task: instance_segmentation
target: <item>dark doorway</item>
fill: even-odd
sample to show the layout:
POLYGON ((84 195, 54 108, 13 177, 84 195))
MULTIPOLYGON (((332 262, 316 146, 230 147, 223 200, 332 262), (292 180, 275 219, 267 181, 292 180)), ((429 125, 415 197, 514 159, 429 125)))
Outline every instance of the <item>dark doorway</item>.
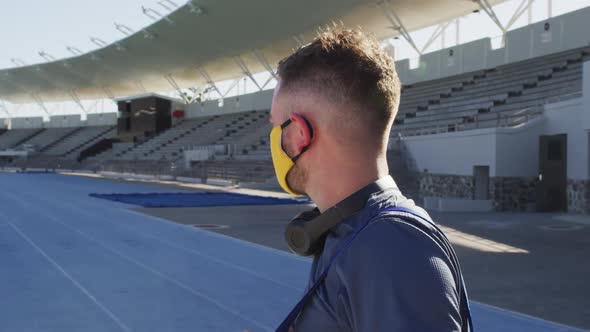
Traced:
POLYGON ((537 209, 542 212, 567 211, 567 134, 559 134, 557 135, 548 135, 540 136, 539 171, 539 179, 537 209))
POLYGON ((489 199, 489 166, 474 166, 474 200, 485 200, 489 199))

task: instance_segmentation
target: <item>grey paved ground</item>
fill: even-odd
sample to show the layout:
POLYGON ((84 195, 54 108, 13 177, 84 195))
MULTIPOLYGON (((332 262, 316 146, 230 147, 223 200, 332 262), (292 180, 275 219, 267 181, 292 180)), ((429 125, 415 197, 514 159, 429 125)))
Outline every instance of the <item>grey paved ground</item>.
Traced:
MULTIPOLYGON (((477 301, 524 313, 554 321, 590 330, 590 218, 578 218, 581 222, 570 222, 559 219, 557 215, 549 214, 514 213, 431 213, 435 220, 440 224, 468 234, 525 250, 529 253, 495 253, 455 245, 461 261, 471 298, 477 301), (551 229, 555 225, 564 229, 551 229)), ((214 231, 224 234, 282 250, 287 250, 283 237, 284 226, 295 214, 308 207, 302 204, 282 206, 221 207, 207 208, 154 208, 138 210, 148 214, 185 224, 222 224, 230 227, 214 231)))

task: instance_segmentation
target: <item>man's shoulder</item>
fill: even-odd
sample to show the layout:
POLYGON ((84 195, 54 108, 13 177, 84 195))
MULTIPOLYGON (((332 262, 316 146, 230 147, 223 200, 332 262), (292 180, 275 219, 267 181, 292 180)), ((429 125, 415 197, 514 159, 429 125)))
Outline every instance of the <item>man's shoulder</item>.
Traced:
POLYGON ((395 215, 384 213, 375 218, 357 237, 343 254, 342 258, 336 263, 343 276, 349 275, 346 271, 354 270, 369 275, 374 273, 394 275, 402 279, 406 276, 419 275, 429 275, 435 267, 432 262, 437 261, 436 265, 444 265, 450 270, 451 264, 446 254, 439 244, 435 241, 419 227, 395 215))

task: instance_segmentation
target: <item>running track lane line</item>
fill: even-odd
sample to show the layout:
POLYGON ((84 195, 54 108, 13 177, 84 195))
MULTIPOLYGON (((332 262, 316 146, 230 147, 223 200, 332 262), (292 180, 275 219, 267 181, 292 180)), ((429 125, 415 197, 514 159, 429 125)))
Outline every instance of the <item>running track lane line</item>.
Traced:
MULTIPOLYGON (((176 250, 183 251, 209 260, 228 267, 233 268, 256 277, 296 291, 303 291, 305 286, 298 286, 293 284, 287 283, 268 277, 249 269, 214 257, 184 246, 176 245, 167 240, 164 240, 156 236, 142 230, 140 228, 117 222, 108 218, 103 218, 73 205, 67 208, 70 210, 75 210, 79 213, 87 216, 96 220, 105 221, 119 228, 125 229, 135 234, 138 234, 147 238, 152 239, 176 250)), ((285 255, 289 255, 290 258, 296 258, 311 264, 311 260, 306 259, 271 248, 220 234, 189 228, 183 225, 177 224, 165 219, 144 214, 130 210, 122 209, 120 211, 129 213, 140 217, 152 219, 174 226, 177 226, 199 232, 206 232, 205 235, 221 238, 225 240, 230 239, 240 241, 237 243, 251 245, 255 247, 273 251, 285 255)), ((50 203, 56 206, 61 205, 61 202, 56 200, 49 200, 44 198, 34 197, 28 193, 24 194, 30 197, 50 203)))
MULTIPOLYGON (((219 302, 191 288, 185 284, 164 274, 112 248, 111 248, 87 234, 71 226, 64 223, 54 216, 44 213, 45 217, 50 220, 61 225, 65 228, 80 235, 90 241, 95 243, 104 249, 111 252, 120 258, 128 261, 140 267, 186 291, 195 296, 203 299, 213 304, 219 308, 241 319, 247 323, 252 324, 266 331, 272 331, 275 329, 252 320, 233 310, 219 302)), ((100 303, 86 290, 78 283, 60 266, 46 254, 27 237, 12 223, 10 225, 41 253, 69 279, 88 296, 98 304, 100 303)), ((31 205, 20 201, 16 201, 21 205, 31 205)), ((103 306, 100 307, 105 309, 115 317, 110 311, 103 306)), ((131 330, 127 328, 125 331, 131 332, 131 330)), ((40 211, 42 209, 35 208, 40 211)))
POLYGON ((48 261, 52 265, 59 271, 63 274, 63 276, 70 280, 75 287, 77 288, 93 302, 97 306, 112 320, 120 327, 122 331, 131 332, 133 331, 127 326, 112 312, 105 306, 82 285, 76 280, 63 268, 54 260, 46 253, 31 239, 19 228, 11 222, 6 222, 14 231, 30 245, 48 261))
POLYGON ((265 330, 272 331, 272 328, 259 323, 248 318, 217 301, 193 289, 189 286, 171 277, 136 260, 104 244, 100 241, 85 233, 75 228, 60 221, 53 216, 45 214, 47 218, 59 224, 73 232, 77 233, 81 236, 94 243, 106 250, 111 252, 122 259, 126 260, 173 284, 197 297, 204 299, 215 305, 219 308, 230 313, 246 322, 257 326, 265 330))

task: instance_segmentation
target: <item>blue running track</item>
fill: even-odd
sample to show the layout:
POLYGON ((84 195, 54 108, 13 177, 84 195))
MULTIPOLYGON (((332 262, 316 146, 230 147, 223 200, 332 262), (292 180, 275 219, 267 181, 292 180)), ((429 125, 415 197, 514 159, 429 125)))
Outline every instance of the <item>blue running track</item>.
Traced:
MULTIPOLYGON (((26 174, 0 173, 0 331, 12 332, 47 331, 142 331, 201 331, 238 332, 248 328, 254 331, 273 331, 302 293, 308 275, 310 261, 290 254, 137 213, 125 204, 89 197, 88 193, 128 193, 153 192, 151 186, 53 174, 26 174)), ((489 306, 473 303, 476 330, 481 332, 504 331, 534 332, 581 331, 572 328, 489 306)))

